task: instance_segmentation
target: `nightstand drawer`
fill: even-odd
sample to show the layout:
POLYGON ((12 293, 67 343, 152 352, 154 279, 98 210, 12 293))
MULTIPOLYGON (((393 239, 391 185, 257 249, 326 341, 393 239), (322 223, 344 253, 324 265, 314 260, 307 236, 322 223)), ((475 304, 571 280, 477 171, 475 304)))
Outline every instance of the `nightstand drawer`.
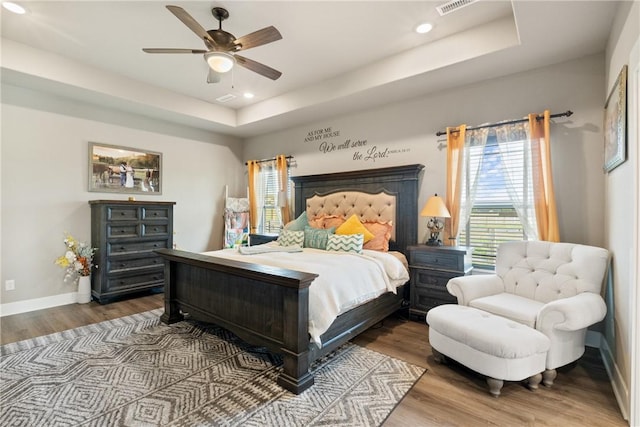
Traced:
POLYGON ((450 279, 461 275, 458 273, 450 273, 439 271, 430 270, 430 269, 413 268, 411 271, 412 273, 412 280, 417 287, 424 286, 436 286, 446 290, 446 286, 449 280, 450 279))
POLYGON ((164 259, 156 255, 155 257, 139 258, 111 259, 110 257, 107 261, 107 273, 118 273, 128 271, 135 271, 153 269, 162 269, 164 266, 164 259))
POLYGON ((419 287, 414 289, 414 291, 411 296, 411 305, 414 309, 425 313, 432 308, 444 304, 456 304, 457 300, 456 297, 448 293, 445 289, 433 287, 419 287))
POLYGON ((153 223, 142 223, 142 236, 167 236, 169 232, 169 224, 167 223, 151 224, 153 223))
POLYGON ((112 207, 107 207, 107 220, 113 221, 128 220, 137 220, 139 211, 137 207, 133 206, 116 206, 112 207))
POLYGON ((147 220, 169 220, 170 208, 164 207, 142 207, 142 219, 147 220))
POLYGON ((464 270, 464 264, 461 257, 454 254, 432 252, 412 251, 411 252, 410 266, 430 267, 439 269, 458 270, 456 271, 464 270))
POLYGON ((134 237, 139 237, 139 231, 137 223, 128 224, 118 223, 109 223, 106 225, 107 231, 107 238, 134 237))
POLYGON ((160 270, 157 272, 138 275, 117 277, 111 277, 107 279, 107 289, 111 292, 125 289, 142 288, 147 288, 154 285, 160 286, 164 286, 164 270, 160 270))
POLYGON ((167 240, 161 240, 157 241, 129 242, 120 243, 116 242, 107 242, 107 256, 117 255, 150 253, 153 251, 158 249, 167 248, 168 244, 167 240))

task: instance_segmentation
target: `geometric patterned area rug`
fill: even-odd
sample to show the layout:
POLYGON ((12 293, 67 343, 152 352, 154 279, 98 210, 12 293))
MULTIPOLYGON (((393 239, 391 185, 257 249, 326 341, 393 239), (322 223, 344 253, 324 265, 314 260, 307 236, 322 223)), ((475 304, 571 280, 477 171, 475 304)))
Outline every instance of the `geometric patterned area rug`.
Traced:
POLYGON ((225 329, 213 325, 187 321, 166 325, 159 322, 163 309, 151 311, 15 343, 0 347, 0 425, 5 426, 258 426, 380 426, 403 397, 424 373, 424 369, 350 343, 346 344, 313 365, 315 385, 296 396, 277 385, 276 378, 281 369, 281 358, 260 347, 250 346, 225 329))

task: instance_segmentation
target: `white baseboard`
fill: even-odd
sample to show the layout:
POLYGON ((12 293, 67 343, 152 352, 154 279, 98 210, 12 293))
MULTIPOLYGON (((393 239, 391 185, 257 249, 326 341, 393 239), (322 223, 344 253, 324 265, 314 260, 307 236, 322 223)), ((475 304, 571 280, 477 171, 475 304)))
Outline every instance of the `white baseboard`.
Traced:
POLYGON ((607 342, 599 331, 593 333, 600 336, 600 353, 607 373, 611 382, 612 388, 620 409, 622 415, 625 420, 629 420, 630 406, 629 408, 630 396, 629 390, 615 362, 614 356, 607 342))
POLYGON ((12 303, 0 304, 0 317, 23 313, 75 303, 77 302, 77 292, 73 292, 46 297, 33 299, 14 302, 12 303))

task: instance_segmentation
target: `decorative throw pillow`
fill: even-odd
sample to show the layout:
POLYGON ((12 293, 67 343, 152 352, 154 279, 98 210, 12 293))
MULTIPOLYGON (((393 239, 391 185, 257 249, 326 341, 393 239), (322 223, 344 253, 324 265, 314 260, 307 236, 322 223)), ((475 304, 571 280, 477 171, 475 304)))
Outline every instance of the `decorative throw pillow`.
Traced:
POLYGON ((342 225, 345 221, 344 217, 336 215, 328 215, 323 217, 324 221, 323 222, 323 228, 327 229, 332 228, 336 229, 342 225))
POLYGON ((334 233, 334 228, 324 229, 319 229, 311 227, 306 227, 304 233, 304 247, 311 248, 320 249, 325 250, 327 245, 328 240, 328 236, 334 233))
POLYGON ((370 241, 364 244, 363 248, 372 250, 383 251, 385 252, 389 250, 389 242, 391 234, 392 226, 392 221, 386 222, 366 222, 362 224, 375 236, 370 241))
POLYGON ((304 231, 304 228, 310 223, 308 223, 306 211, 303 212, 303 213, 298 216, 295 220, 291 221, 285 225, 284 230, 297 231, 304 231))
POLYGON ((356 214, 354 214, 348 219, 340 226, 336 229, 335 234, 342 235, 363 234, 364 239, 364 243, 368 242, 375 237, 373 233, 372 233, 361 223, 356 214))
POLYGON ((336 251, 347 252, 362 253, 364 236, 361 234, 350 234, 346 235, 332 234, 328 236, 328 241, 326 247, 326 251, 336 251))
POLYGON ((303 247, 305 236, 304 231, 299 231, 285 230, 283 229, 280 233, 277 240, 278 245, 283 246, 296 246, 303 247))

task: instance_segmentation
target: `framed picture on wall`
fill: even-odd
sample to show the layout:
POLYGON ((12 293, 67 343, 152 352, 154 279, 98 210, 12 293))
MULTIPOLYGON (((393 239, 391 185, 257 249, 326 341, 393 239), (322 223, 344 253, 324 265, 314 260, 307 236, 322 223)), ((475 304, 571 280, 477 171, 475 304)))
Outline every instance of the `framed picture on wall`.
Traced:
POLYGON ((627 65, 624 65, 618 76, 605 104, 604 127, 604 171, 608 173, 621 164, 626 160, 626 93, 627 71, 627 65))
POLYGON ((128 147, 104 144, 95 142, 89 142, 89 191, 96 192, 157 195, 162 194, 162 153, 128 147))

